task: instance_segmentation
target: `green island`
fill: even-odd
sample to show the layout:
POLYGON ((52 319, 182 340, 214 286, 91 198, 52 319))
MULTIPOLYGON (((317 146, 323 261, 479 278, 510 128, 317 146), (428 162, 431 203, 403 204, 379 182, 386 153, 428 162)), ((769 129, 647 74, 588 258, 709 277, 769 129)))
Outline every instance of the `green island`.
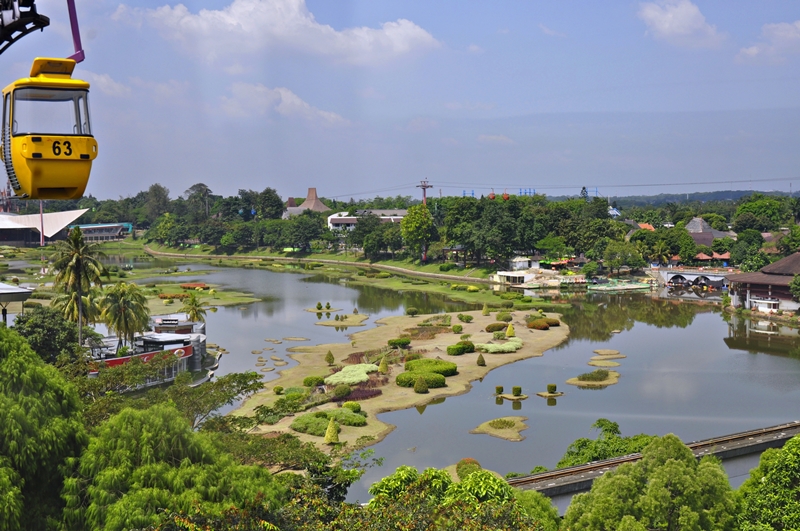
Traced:
POLYGON ((524 423, 529 418, 522 416, 508 416, 495 419, 482 423, 471 431, 472 434, 486 434, 495 437, 514 442, 522 441, 526 438, 520 433, 530 427, 524 423))

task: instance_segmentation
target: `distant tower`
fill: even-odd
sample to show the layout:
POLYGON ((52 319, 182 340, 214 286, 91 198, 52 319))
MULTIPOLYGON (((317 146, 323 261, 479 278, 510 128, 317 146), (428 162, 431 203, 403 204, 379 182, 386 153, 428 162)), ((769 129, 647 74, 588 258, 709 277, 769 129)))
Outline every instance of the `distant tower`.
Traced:
POLYGON ((425 205, 428 203, 426 202, 427 196, 427 189, 433 188, 433 186, 429 184, 430 183, 426 180, 422 180, 420 185, 415 186, 422 189, 423 197, 423 204, 425 205))

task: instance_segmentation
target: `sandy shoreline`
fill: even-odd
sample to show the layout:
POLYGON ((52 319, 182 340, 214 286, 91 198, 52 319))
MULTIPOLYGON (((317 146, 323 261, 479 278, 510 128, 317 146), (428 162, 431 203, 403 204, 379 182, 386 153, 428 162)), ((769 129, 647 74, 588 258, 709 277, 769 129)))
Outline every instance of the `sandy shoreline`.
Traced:
MULTIPOLYGON (((447 387, 430 390, 429 394, 416 394, 413 389, 399 387, 393 381, 403 370, 402 364, 390 365, 389 383, 381 388, 383 395, 360 402, 368 417, 367 427, 342 426, 339 439, 352 445, 361 436, 375 437, 373 443, 381 440, 396 427, 376 419, 377 414, 424 405, 435 399, 463 394, 471 389, 471 382, 482 378, 492 369, 527 358, 542 356, 545 351, 558 345, 568 337, 569 329, 564 325, 545 331, 527 329, 524 317, 528 311, 513 311, 513 323, 518 337, 523 340, 523 347, 515 353, 499 354, 483 354, 487 366, 481 367, 476 364, 478 353, 450 356, 446 354, 447 346, 459 342, 461 334, 472 334, 470 340, 476 343, 492 342, 492 335, 484 330, 489 323, 495 322, 494 315, 484 317, 479 310, 459 313, 473 315, 472 323, 461 323, 452 312, 452 324, 462 324, 463 330, 458 334, 448 332, 440 333, 434 339, 412 341, 412 349, 426 349, 422 357, 438 358, 457 363, 459 374, 447 378, 447 387)), ((414 317, 396 316, 380 319, 371 328, 350 334, 351 342, 292 347, 289 356, 299 364, 281 372, 280 377, 269 382, 265 390, 249 398, 231 414, 250 415, 258 405, 271 405, 278 397, 272 390, 275 386, 292 387, 301 386, 304 378, 311 375, 329 375, 329 367, 323 358, 330 349, 338 365, 350 354, 385 347, 388 339, 397 338, 408 328, 420 324, 428 315, 414 317)), ((257 432, 287 432, 297 436, 302 440, 322 444, 322 438, 295 432, 288 427, 295 417, 288 417, 273 425, 258 426, 257 432)), ((339 406, 334 403, 328 403, 308 411, 332 409, 339 406)), ((547 316, 558 318, 556 313, 547 316)))

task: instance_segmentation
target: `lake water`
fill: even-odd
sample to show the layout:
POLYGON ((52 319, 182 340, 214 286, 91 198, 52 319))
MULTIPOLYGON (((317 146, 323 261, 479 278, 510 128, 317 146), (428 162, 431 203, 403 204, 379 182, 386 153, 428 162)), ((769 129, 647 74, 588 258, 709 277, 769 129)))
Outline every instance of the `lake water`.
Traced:
MULTIPOLYGON (((553 468, 573 439, 595 436, 589 426, 601 416, 619 423, 624 435, 673 433, 689 441, 796 420, 800 401, 800 366, 798 332, 734 319, 730 325, 714 307, 682 303, 638 294, 592 296, 575 303, 563 316, 571 328, 570 340, 540 356, 495 369, 465 395, 447 398, 444 402, 380 415, 380 420, 398 426, 385 440, 373 446, 376 456, 386 459, 383 467, 371 470, 350 492, 350 501, 369 499, 367 487, 400 465, 446 467, 464 457, 475 457, 483 466, 504 474, 511 471, 526 472, 538 464, 553 468), (617 349, 628 357, 619 361, 620 383, 600 390, 583 390, 564 384, 565 380, 594 368, 586 365, 597 348, 617 349), (516 414, 528 417, 524 441, 512 442, 468 432, 479 424, 497 417, 516 414), (497 406, 492 392, 498 384, 508 389, 519 384, 530 397, 515 411, 509 402, 497 406), (534 394, 545 389, 550 382, 566 393, 553 407, 534 394)), ((285 357, 291 367, 295 362, 285 356, 288 346, 349 341, 347 335, 364 327, 351 327, 347 332, 314 325, 318 316, 303 310, 322 302, 349 312, 355 307, 371 316, 368 326, 381 317, 402 313, 410 305, 424 312, 461 311, 470 308, 435 295, 350 286, 322 276, 243 269, 223 269, 203 275, 181 277, 183 281, 203 281, 251 292, 264 301, 244 306, 223 308, 207 316, 209 342, 220 344, 232 353, 223 357, 218 374, 256 369, 253 351, 272 345, 276 351, 263 354, 285 357), (264 338, 307 337, 307 342, 285 341, 279 345, 264 343, 264 338)), ((274 372, 265 374, 265 382, 278 376, 274 372)))

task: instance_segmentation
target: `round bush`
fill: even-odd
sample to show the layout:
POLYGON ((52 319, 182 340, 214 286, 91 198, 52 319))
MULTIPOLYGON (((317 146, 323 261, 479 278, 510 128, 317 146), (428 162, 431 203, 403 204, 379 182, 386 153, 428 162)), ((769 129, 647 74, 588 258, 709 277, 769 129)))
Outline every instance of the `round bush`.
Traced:
POLYGON ((512 387, 512 395, 515 396, 519 396, 522 394, 522 390, 521 386, 516 386, 512 387))
POLYGON ((463 326, 459 324, 455 324, 457 325, 453 325, 452 330, 454 333, 459 334, 463 331, 463 326))
POLYGON ((325 376, 309 376, 303 379, 303 385, 306 387, 316 387, 324 384, 325 376))
POLYGON ((560 326, 560 322, 558 319, 552 318, 544 318, 543 320, 551 327, 553 327, 560 326))
POLYGON ((507 323, 511 321, 512 317, 510 313, 506 312, 501 312, 497 314, 496 319, 503 322, 507 323))
POLYGON ((273 390, 276 395, 280 395, 282 394, 284 390, 283 386, 278 385, 273 388, 273 390))
POLYGON ((475 352, 475 347, 473 342, 464 340, 465 341, 461 341, 456 345, 460 345, 465 348, 464 352, 467 353, 471 353, 475 352))
POLYGON ((495 322, 497 323, 492 323, 486 326, 485 330, 490 333, 500 331, 505 331, 507 327, 507 324, 502 322, 495 322))
POLYGON ((428 358, 422 358, 417 360, 407 361, 404 367, 406 371, 411 371, 428 372, 440 374, 443 376, 452 376, 457 374, 458 372, 456 363, 447 361, 428 358))
POLYGON ((501 301, 500 306, 503 308, 513 308, 514 303, 510 300, 507 300, 502 302, 501 301))
POLYGON ((412 388, 420 377, 424 379, 429 389, 432 388, 446 387, 445 377, 440 374, 430 372, 412 371, 400 373, 396 379, 396 384, 401 387, 405 387, 412 388))
POLYGON ((351 386, 344 384, 335 387, 333 395, 337 398, 343 398, 349 395, 352 391, 351 386))
POLYGON ((419 310, 418 309, 413 307, 410 307, 406 309, 406 315, 411 316, 415 316, 419 314, 419 310))
POLYGON ((342 404, 342 407, 350 410, 355 413, 359 413, 361 411, 361 407, 359 403, 354 401, 347 401, 342 404))
POLYGON ((502 386, 496 386, 495 390, 496 392, 495 394, 499 395, 504 393, 504 387, 502 386))
POLYGON ((465 478, 471 473, 478 470, 481 470, 482 468, 479 462, 472 458, 464 458, 459 461, 456 465, 456 473, 459 478, 463 480, 465 478))
POLYGON ((497 340, 501 340, 506 339, 506 332, 502 331, 497 331, 493 332, 493 339, 497 340))
POLYGON ((465 323, 469 323, 473 320, 473 316, 464 314, 458 314, 457 317, 459 320, 465 323))
POLYGON ((547 322, 543 319, 535 319, 537 320, 530 321, 527 325, 528 328, 538 330, 549 330, 549 326, 547 322))
POLYGON ((429 392, 427 383, 424 377, 418 377, 414 385, 414 389, 415 393, 421 394, 425 394, 429 392))
POLYGON ((556 393, 557 391, 557 385, 555 384, 547 384, 547 392, 551 394, 556 393))
POLYGON ((411 338, 398 338, 394 339, 391 339, 387 341, 388 346, 395 348, 399 348, 404 349, 408 348, 411 342, 411 338))
POLYGON ((449 345, 446 351, 448 355, 453 356, 458 356, 463 355, 466 351, 466 346, 459 344, 449 345))

